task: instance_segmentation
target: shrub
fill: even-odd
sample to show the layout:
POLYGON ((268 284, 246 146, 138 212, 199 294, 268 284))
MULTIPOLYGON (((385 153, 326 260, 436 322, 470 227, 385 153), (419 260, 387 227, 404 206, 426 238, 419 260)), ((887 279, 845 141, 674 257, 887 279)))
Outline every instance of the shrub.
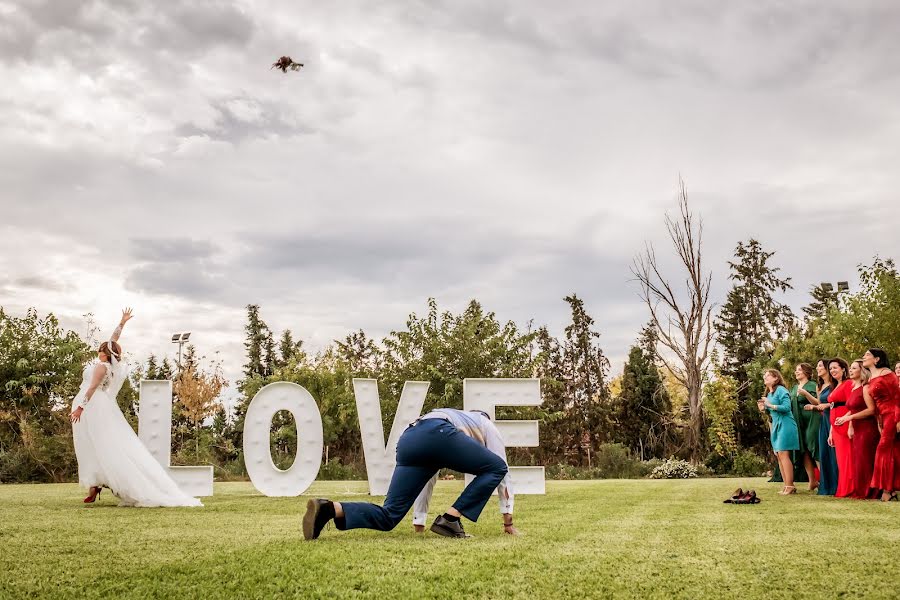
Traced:
POLYGON ((594 456, 593 463, 598 478, 631 478, 639 475, 639 469, 640 461, 635 459, 623 444, 615 443, 601 444, 594 456))
POLYGON ((654 470, 665 462, 663 459, 657 458, 653 458, 641 462, 638 466, 638 471, 637 475, 642 478, 649 477, 654 470))
POLYGON ((723 454, 713 451, 708 455, 704 461, 704 465, 715 474, 720 475, 725 475, 731 473, 733 470, 733 455, 729 453, 723 454))
POLYGON ((749 450, 742 450, 735 455, 733 462, 733 474, 739 476, 757 477, 763 475, 766 471, 768 467, 764 458, 749 450))
POLYGON ((352 464, 344 465, 340 459, 334 458, 323 464, 320 469, 317 478, 325 480, 366 480, 366 474, 357 466, 352 464))
POLYGON ((697 468, 689 462, 678 459, 670 458, 661 465, 655 468, 650 475, 650 478, 657 479, 681 479, 694 478, 698 477, 697 468))

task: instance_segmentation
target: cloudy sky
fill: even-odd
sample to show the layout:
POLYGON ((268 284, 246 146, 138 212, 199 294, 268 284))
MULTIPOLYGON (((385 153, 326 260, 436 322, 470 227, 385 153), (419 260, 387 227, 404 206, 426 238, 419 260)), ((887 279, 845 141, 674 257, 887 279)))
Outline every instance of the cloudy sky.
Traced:
POLYGON ((704 218, 706 251, 719 301, 727 288, 727 261, 737 241, 757 237, 797 287, 785 299, 799 310, 812 283, 855 279, 856 266, 878 254, 900 258, 900 168, 900 4, 893 2, 525 2, 100 2, 0 1, 0 303, 15 315, 30 307, 57 314, 65 324, 84 332, 83 314, 92 312, 108 332, 123 305, 134 305, 137 315, 122 341, 135 358, 172 352, 170 333, 190 329, 201 353, 220 351, 232 379, 241 369, 244 305, 255 302, 276 332, 288 327, 315 349, 360 327, 377 338, 402 325, 410 311, 424 312, 429 295, 454 312, 476 297, 502 319, 547 324, 558 334, 568 318, 563 296, 574 291, 585 299, 616 371, 646 316, 628 269, 647 239, 665 255, 664 212, 674 209, 679 175, 686 181, 692 208, 704 218), (307 65, 299 73, 270 70, 269 64, 284 53, 307 65))

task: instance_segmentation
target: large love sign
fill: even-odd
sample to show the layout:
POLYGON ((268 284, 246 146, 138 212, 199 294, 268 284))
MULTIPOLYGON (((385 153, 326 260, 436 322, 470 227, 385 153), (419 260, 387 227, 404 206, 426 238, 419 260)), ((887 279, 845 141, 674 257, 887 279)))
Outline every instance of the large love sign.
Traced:
MULTIPOLYGON (((296 496, 302 494, 315 479, 321 466, 324 447, 321 415, 314 398, 303 386, 287 382, 276 382, 262 388, 250 402, 245 417, 243 437, 245 466, 252 483, 263 494, 269 496, 296 496), (278 469, 272 460, 270 450, 270 430, 274 415, 281 410, 290 412, 295 419, 298 437, 297 455, 291 467, 286 470, 278 469)), ((428 382, 405 382, 387 443, 384 438, 377 381, 373 379, 353 379, 370 495, 385 495, 395 467, 396 444, 407 425, 420 416, 429 386, 428 382)), ((196 496, 212 496, 213 467, 174 467, 170 465, 172 390, 170 381, 142 381, 140 389, 139 438, 186 493, 196 496)), ((497 406, 540 406, 540 379, 465 379, 464 384, 464 409, 485 411, 493 420, 497 406)), ((537 446, 539 441, 537 421, 495 421, 507 447, 537 446)), ((516 494, 545 494, 544 467, 509 467, 516 494)))

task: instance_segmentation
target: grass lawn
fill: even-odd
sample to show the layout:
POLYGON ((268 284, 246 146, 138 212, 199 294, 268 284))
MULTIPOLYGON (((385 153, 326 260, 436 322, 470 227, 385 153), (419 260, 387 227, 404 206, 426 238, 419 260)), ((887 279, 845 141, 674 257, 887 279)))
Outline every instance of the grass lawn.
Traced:
MULTIPOLYGON (((318 541, 304 542, 299 525, 309 495, 296 498, 265 498, 248 483, 216 483, 215 494, 199 509, 119 509, 106 490, 95 506, 83 506, 77 485, 0 485, 0 597, 66 597, 203 598, 225 597, 380 598, 467 598, 688 597, 692 598, 831 597, 839 596, 896 598, 900 593, 900 504, 820 498, 804 491, 793 497, 778 497, 779 486, 760 479, 709 479, 686 481, 613 480, 548 482, 548 495, 517 497, 515 521, 524 536, 503 536, 494 498, 477 524, 466 524, 475 539, 456 540, 412 533, 411 518, 390 533, 326 529, 318 541), (754 506, 730 506, 721 502, 737 486, 756 488, 764 502, 754 506)), ((309 494, 345 500, 366 500, 363 482, 316 482, 309 494)), ((461 482, 439 482, 432 508, 447 506, 461 489, 461 482)))

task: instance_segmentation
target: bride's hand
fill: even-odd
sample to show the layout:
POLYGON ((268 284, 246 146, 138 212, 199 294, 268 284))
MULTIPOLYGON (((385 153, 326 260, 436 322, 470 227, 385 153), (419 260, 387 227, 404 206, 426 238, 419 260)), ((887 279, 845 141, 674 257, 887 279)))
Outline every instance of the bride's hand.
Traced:
POLYGON ((125 325, 124 324, 132 318, 133 318, 132 309, 131 307, 128 307, 122 311, 121 324, 125 325))
POLYGON ((76 423, 80 421, 80 418, 83 412, 83 407, 79 406, 79 407, 70 413, 70 419, 72 423, 76 423))

